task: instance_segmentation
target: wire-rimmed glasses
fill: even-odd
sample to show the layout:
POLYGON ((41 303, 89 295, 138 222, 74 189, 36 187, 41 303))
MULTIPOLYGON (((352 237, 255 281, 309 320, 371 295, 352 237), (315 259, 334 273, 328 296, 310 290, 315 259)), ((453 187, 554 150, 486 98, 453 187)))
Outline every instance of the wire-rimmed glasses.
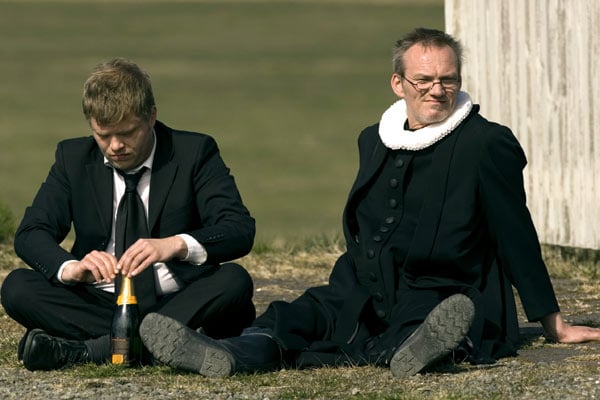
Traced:
POLYGON ((438 80, 429 80, 421 79, 413 81, 410 80, 404 76, 402 78, 410 84, 418 91, 422 93, 426 93, 430 91, 438 83, 445 91, 456 91, 460 85, 461 82, 460 79, 452 78, 442 78, 438 80))

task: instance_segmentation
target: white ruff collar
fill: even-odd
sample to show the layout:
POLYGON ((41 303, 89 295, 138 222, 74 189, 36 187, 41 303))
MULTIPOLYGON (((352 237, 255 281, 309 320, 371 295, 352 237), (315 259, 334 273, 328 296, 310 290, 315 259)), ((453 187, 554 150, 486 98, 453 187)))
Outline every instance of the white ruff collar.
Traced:
POLYGON ((383 114, 380 121, 379 130, 380 137, 384 145, 389 148, 395 150, 399 149, 410 150, 420 150, 430 146, 445 137, 457 127, 466 117, 470 112, 473 106, 470 96, 465 92, 460 91, 457 96, 455 109, 449 117, 441 122, 429 125, 414 131, 408 131, 403 128, 407 119, 406 108, 406 104, 404 100, 399 100, 390 106, 383 114))

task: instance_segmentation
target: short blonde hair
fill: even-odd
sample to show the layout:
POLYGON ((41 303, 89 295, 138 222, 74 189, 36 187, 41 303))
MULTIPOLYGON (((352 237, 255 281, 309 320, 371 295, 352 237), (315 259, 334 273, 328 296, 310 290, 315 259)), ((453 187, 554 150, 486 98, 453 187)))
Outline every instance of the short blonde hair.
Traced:
POLYGON ((143 118, 150 118, 155 102, 149 75, 133 62, 120 58, 116 58, 98 65, 84 84, 82 105, 85 118, 89 121, 93 117, 99 125, 103 126, 117 124, 130 114, 143 118))

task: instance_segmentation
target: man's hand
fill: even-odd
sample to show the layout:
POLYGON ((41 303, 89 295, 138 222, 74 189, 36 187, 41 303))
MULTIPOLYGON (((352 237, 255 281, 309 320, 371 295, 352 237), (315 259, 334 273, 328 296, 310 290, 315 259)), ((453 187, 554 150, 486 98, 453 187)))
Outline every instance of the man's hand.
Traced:
POLYGON ((82 260, 68 263, 64 268, 61 277, 62 281, 69 283, 76 283, 111 282, 115 279, 117 271, 117 260, 112 254, 102 251, 98 251, 94 250, 86 255, 82 260))
POLYGON ((590 341, 600 341, 600 329, 586 326, 571 325, 564 321, 560 313, 554 313, 548 315, 541 320, 541 322, 548 337, 560 343, 580 343, 590 341))
POLYGON ((118 262, 117 266, 117 270, 130 277, 136 276, 151 265, 158 262, 166 262, 175 258, 182 259, 187 255, 187 247, 184 240, 176 236, 159 239, 140 239, 127 249, 118 262))

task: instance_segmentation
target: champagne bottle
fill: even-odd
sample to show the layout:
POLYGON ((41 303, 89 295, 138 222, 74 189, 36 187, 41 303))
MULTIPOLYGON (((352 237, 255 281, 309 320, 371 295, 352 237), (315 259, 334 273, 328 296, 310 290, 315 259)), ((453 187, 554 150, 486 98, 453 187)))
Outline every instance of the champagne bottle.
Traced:
POLYGON ((132 366, 139 365, 141 360, 142 344, 139 334, 140 314, 134 290, 133 280, 126 276, 122 276, 122 280, 121 289, 116 302, 116 308, 113 317, 111 331, 111 360, 112 364, 120 364, 128 366, 132 366))

